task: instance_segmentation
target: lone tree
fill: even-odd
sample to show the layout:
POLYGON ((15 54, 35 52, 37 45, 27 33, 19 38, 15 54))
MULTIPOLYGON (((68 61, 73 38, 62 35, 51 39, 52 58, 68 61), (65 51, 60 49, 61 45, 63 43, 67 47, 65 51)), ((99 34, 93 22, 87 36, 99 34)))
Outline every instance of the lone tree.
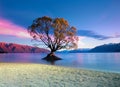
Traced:
POLYGON ((50 49, 50 53, 43 59, 45 59, 49 61, 54 60, 58 60, 61 58, 56 57, 54 54, 55 51, 62 49, 70 49, 77 48, 77 44, 78 38, 75 34, 76 34, 76 28, 72 26, 72 28, 65 19, 61 18, 53 18, 55 19, 45 16, 43 17, 41 17, 34 20, 31 26, 28 27, 28 31, 33 38, 35 40, 39 42, 41 42, 47 47, 50 49))

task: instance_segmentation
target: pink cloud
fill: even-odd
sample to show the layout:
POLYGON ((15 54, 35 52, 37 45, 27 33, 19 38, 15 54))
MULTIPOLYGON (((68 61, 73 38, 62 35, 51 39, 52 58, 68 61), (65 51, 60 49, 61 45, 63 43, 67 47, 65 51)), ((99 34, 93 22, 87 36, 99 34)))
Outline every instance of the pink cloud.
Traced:
POLYGON ((28 30, 23 27, 19 26, 8 20, 2 19, 0 19, 0 34, 3 35, 10 35, 15 36, 21 38, 31 38, 28 32, 26 31, 28 30))
MULTIPOLYGON (((2 19, 0 19, 0 35, 8 35, 15 36, 21 38, 31 38, 31 37, 27 31, 27 29, 18 25, 17 25, 12 22, 8 20, 2 19)), ((79 35, 78 48, 84 47, 85 44, 81 41, 86 37, 80 36, 79 35)))

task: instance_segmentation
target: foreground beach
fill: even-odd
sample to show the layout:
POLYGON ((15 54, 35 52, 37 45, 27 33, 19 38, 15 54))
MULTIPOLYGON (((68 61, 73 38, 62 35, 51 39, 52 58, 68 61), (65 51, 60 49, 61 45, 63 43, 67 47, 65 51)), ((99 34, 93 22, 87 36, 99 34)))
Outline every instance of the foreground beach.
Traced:
POLYGON ((5 63, 0 63, 0 87, 120 87, 120 73, 114 73, 102 72, 94 71, 79 69, 67 68, 56 66, 47 65, 37 64, 29 64, 5 63))

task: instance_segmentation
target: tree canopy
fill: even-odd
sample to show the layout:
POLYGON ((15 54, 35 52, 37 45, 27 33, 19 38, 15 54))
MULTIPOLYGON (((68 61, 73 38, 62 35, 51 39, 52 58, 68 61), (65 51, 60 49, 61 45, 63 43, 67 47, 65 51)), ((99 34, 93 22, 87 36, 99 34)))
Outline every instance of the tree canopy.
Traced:
POLYGON ((70 26, 68 22, 63 18, 51 18, 47 16, 43 16, 45 17, 41 17, 34 20, 31 26, 28 27, 28 31, 33 38, 34 40, 44 43, 44 45, 50 49, 52 53, 53 52, 54 52, 61 49, 66 49, 77 48, 77 44, 78 38, 76 35, 76 28, 72 26, 70 26))

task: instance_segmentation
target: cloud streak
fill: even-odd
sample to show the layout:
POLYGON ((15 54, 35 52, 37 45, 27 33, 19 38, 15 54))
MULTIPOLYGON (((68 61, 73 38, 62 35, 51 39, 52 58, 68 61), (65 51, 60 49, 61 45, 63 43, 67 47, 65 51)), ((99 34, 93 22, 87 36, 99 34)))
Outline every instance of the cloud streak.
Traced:
MULTIPOLYGON (((15 36, 21 38, 31 38, 31 37, 27 31, 28 30, 23 27, 19 26, 8 20, 4 19, 0 19, 0 35, 8 35, 15 36)), ((83 37, 88 37, 100 40, 104 40, 112 38, 116 38, 120 37, 120 35, 118 34, 114 36, 108 36, 102 35, 90 30, 78 30, 77 33, 78 36, 83 37)))
POLYGON ((114 36, 107 36, 99 34, 93 31, 87 30, 78 30, 77 35, 82 36, 89 37, 100 40, 104 40, 112 38, 116 38, 120 37, 120 35, 114 36))
POLYGON ((26 29, 13 23, 12 22, 5 19, 0 19, 0 34, 3 35, 8 35, 15 36, 21 38, 32 38, 30 36, 26 30, 26 29))

